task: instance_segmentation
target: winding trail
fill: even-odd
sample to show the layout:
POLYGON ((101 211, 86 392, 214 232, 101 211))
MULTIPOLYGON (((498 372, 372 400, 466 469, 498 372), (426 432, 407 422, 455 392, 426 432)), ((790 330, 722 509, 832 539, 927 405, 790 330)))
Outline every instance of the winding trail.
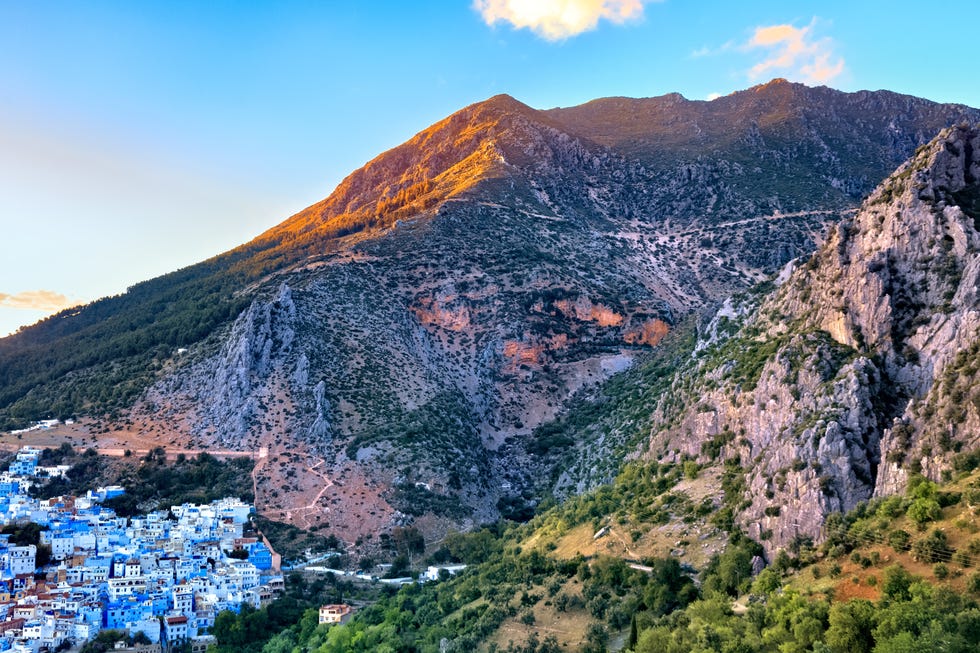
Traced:
POLYGON ((313 464, 305 466, 305 471, 319 478, 323 481, 323 485, 317 494, 308 504, 288 510, 286 514, 288 519, 302 519, 306 527, 309 527, 311 520, 304 514, 317 509, 318 505, 324 494, 337 484, 331 478, 316 469, 326 464, 326 460, 321 458, 316 458, 306 453, 308 457, 318 461, 313 464))
POLYGON ((775 213, 770 215, 758 216, 733 221, 701 226, 686 229, 666 231, 667 235, 684 235, 698 233, 702 231, 714 230, 760 222, 768 222, 780 220, 811 216, 826 215, 833 215, 837 214, 844 215, 856 213, 858 209, 843 209, 841 210, 819 210, 779 213, 775 213))

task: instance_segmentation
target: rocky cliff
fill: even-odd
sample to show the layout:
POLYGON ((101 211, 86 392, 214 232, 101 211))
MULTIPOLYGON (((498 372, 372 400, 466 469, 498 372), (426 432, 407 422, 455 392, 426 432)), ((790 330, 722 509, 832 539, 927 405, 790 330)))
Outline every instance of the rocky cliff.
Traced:
POLYGON ((651 439, 651 454, 672 457, 688 455, 703 461, 737 457, 745 468, 748 487, 738 518, 750 534, 778 548, 800 537, 819 538, 825 514, 852 509, 861 500, 901 491, 910 473, 921 473, 936 479, 952 470, 956 454, 977 451, 978 402, 974 398, 980 348, 977 287, 980 270, 980 212, 980 130, 962 125, 948 130, 917 152, 866 199, 857 213, 832 228, 824 245, 808 260, 781 275, 779 287, 765 299, 729 302, 704 330, 696 360, 674 384, 675 394, 659 406, 660 429, 651 439))
MULTIPOLYGON (((813 250, 826 227, 851 214, 860 195, 940 128, 966 117, 980 119, 976 110, 885 93, 848 94, 778 81, 708 103, 671 96, 642 100, 608 99, 569 109, 538 111, 504 95, 464 108, 354 172, 328 197, 232 252, 43 323, 0 344, 0 418, 21 419, 58 402, 59 412, 108 418, 101 428, 130 428, 140 440, 268 452, 256 471, 259 509, 302 525, 326 528, 351 541, 408 520, 431 520, 433 529, 495 518, 501 506, 535 501, 537 480, 556 459, 535 433, 658 345, 681 319, 746 288, 813 250)), ((805 378, 889 384, 895 371, 849 360, 848 342, 801 334, 796 344, 805 351, 817 337, 828 362, 804 364, 805 378)), ((864 446, 896 415, 898 397, 889 405, 853 406, 848 437, 864 446)), ((566 474, 566 488, 583 488, 603 479, 617 446, 591 447, 579 470, 566 474)), ((834 499, 843 507, 868 492, 857 484, 880 473, 877 458, 846 462, 855 484, 834 499)), ((837 404, 807 396, 816 419, 837 404)))

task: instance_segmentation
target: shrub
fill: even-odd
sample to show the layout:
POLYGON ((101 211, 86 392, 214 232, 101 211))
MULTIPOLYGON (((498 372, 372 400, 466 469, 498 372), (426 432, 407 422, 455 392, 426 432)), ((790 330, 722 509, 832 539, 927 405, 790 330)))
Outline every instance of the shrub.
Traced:
POLYGON ((969 554, 964 551, 958 551, 952 556, 952 561, 959 566, 964 568, 968 568, 972 566, 973 561, 969 554))
POLYGON ((900 529, 889 532, 887 538, 888 544, 895 550, 899 552, 908 551, 911 537, 909 533, 900 529))
POLYGON ((881 502, 876 511, 877 516, 889 519, 893 519, 899 517, 905 510, 903 498, 899 496, 890 496, 881 502))
POLYGON ((915 560, 922 562, 927 562, 932 563, 944 561, 951 558, 953 551, 949 548, 947 538, 944 532, 938 529, 934 529, 929 535, 919 539, 912 545, 912 553, 915 560))
POLYGON ((891 565, 884 570, 882 578, 882 592, 883 596, 893 600, 897 600, 904 601, 910 598, 910 588, 914 578, 905 568, 898 565, 891 565))
POLYGON ((976 596, 980 596, 980 571, 974 572, 967 578, 966 588, 968 592, 976 596))
POLYGON ((980 538, 974 537, 967 545, 967 551, 972 555, 980 555, 980 538))
POLYGON ((910 520, 917 524, 920 528, 930 521, 934 521, 942 517, 942 510, 939 504, 935 499, 929 498, 916 498, 909 507, 906 513, 910 520))
POLYGON ((692 480, 697 478, 699 471, 699 467, 697 463, 693 460, 689 460, 684 462, 683 467, 683 472, 685 477, 692 480))
POLYGON ((825 642, 833 651, 846 651, 850 653, 866 653, 871 650, 874 644, 872 633, 874 622, 875 608, 869 601, 859 599, 843 603, 835 603, 831 608, 829 614, 829 627, 825 635, 825 642))

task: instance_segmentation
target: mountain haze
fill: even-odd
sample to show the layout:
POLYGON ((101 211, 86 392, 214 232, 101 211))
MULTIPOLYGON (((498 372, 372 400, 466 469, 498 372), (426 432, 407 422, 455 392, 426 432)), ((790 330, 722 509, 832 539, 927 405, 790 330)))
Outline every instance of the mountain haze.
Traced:
POLYGON ((980 119, 978 110, 883 92, 844 93, 777 81, 710 102, 689 101, 675 95, 639 100, 610 98, 567 109, 538 111, 504 95, 464 108, 347 176, 330 196, 230 253, 134 287, 127 294, 66 312, 0 341, 0 413, 10 424, 51 414, 86 415, 156 441, 271 452, 256 474, 259 510, 306 526, 323 525, 348 541, 415 519, 435 533, 451 524, 494 519, 501 505, 535 501, 535 476, 550 470, 560 452, 535 450, 535 432, 656 347, 682 320, 767 277, 816 247, 826 226, 849 216, 861 197, 944 126, 980 119))

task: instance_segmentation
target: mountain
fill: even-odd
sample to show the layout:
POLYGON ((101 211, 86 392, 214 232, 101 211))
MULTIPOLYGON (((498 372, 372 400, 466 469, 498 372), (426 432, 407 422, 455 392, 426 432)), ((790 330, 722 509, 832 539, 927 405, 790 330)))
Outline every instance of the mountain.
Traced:
MULTIPOLYGON (((0 415, 9 425, 50 414, 89 416, 82 424, 91 436, 269 452, 256 466, 257 502, 264 513, 301 525, 329 529, 348 541, 363 540, 393 524, 415 521, 434 534, 452 526, 496 518, 502 508, 532 505, 573 441, 539 437, 556 419, 600 394, 609 379, 657 353, 685 320, 812 251, 826 226, 850 215, 860 197, 941 128, 965 120, 980 120, 978 110, 883 92, 846 93, 776 81, 710 102, 689 101, 675 95, 639 100, 615 98, 541 112, 503 95, 466 107, 352 173, 326 198, 232 252, 131 288, 127 293, 57 315, 0 342, 0 415)), ((581 469, 563 480, 565 487, 583 487, 604 479, 596 464, 626 450, 638 436, 635 431, 591 442, 581 469)))
POLYGON ((865 200, 857 213, 833 227, 826 241, 810 259, 781 275, 778 289, 758 303, 745 298, 727 302, 702 332, 694 363, 675 382, 658 407, 648 452, 665 460, 687 455, 702 462, 738 459, 745 469, 747 487, 738 520, 750 535, 773 548, 788 546, 801 538, 820 539, 825 514, 852 510, 862 501, 901 492, 914 474, 947 481, 955 469, 974 466, 980 443, 980 396, 977 392, 980 316, 980 129, 963 125, 946 130, 901 166, 865 200))
POLYGON ((798 202, 782 209, 808 208, 814 204, 841 202, 841 195, 856 201, 871 191, 886 172, 904 162, 915 148, 933 137, 951 115, 962 110, 884 91, 844 94, 826 87, 811 88, 780 79, 708 102, 691 102, 676 94, 647 99, 605 98, 574 107, 546 112, 576 132, 646 165, 666 168, 694 160, 724 160, 733 166, 741 166, 740 191, 760 199, 779 197, 782 202, 798 202))

